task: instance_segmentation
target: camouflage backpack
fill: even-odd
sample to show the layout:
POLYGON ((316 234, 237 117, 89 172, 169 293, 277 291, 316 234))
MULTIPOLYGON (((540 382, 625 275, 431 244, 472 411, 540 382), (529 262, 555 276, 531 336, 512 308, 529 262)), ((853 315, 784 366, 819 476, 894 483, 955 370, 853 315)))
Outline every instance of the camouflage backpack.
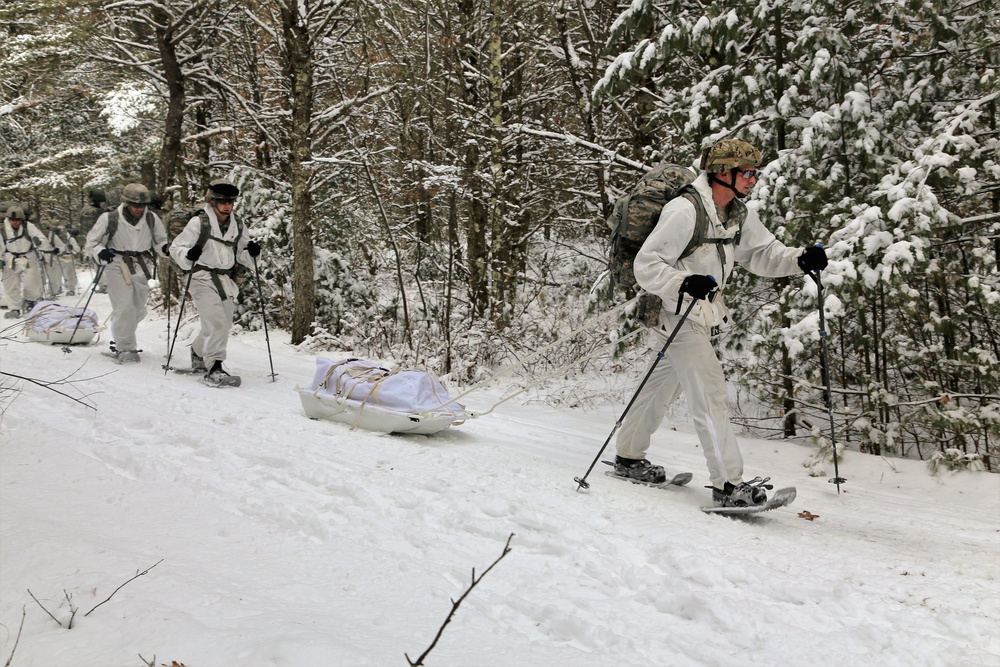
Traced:
MULTIPOLYGON (((630 293, 637 289, 633 266, 634 259, 645 240, 657 225, 662 208, 673 199, 682 195, 694 205, 696 212, 695 232, 678 259, 688 257, 698 246, 708 243, 722 244, 739 242, 739 232, 731 239, 708 238, 709 219, 700 196, 691 184, 697 175, 691 170, 682 166, 665 162, 656 166, 643 176, 631 191, 617 200, 607 222, 611 232, 611 243, 609 267, 612 285, 616 287, 620 286, 630 293)), ((662 301, 656 295, 646 294, 640 299, 636 317, 648 326, 655 326, 658 322, 662 301)))

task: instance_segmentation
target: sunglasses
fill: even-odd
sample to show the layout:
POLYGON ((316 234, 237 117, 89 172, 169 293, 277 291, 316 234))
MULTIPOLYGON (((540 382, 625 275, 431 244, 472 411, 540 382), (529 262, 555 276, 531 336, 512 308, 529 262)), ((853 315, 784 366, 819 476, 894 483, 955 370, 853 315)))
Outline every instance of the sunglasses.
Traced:
POLYGON ((739 170, 739 173, 746 179, 757 178, 758 173, 756 169, 750 169, 748 170, 739 170))
POLYGON ((231 198, 216 198, 212 201, 219 205, 234 205, 236 200, 231 198))
POLYGON ((135 203, 131 202, 128 204, 130 207, 137 208, 144 208, 148 207, 146 203, 135 203))

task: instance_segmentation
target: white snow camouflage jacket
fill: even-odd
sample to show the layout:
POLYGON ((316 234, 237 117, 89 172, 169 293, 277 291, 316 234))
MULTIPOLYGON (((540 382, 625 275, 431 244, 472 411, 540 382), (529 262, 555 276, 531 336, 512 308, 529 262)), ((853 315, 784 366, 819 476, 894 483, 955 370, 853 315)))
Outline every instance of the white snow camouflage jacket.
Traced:
MULTIPOLYGON (((737 262, 753 273, 766 277, 783 277, 802 272, 796 263, 803 249, 784 246, 763 224, 755 210, 748 210, 738 245, 722 245, 726 259, 724 267, 715 244, 704 244, 698 247, 686 258, 678 259, 694 233, 696 208, 682 196, 669 201, 662 210, 656 226, 643 244, 634 261, 634 272, 639 286, 662 299, 664 312, 675 314, 681 284, 687 276, 697 274, 714 276, 719 285, 719 293, 714 301, 702 300, 691 312, 688 319, 709 327, 718 326, 728 321, 728 311, 725 305, 723 292, 737 262)), ((706 173, 701 173, 692 184, 702 198, 709 221, 708 237, 722 238, 735 236, 736 226, 726 229, 719 220, 706 173)), ((684 308, 691 298, 686 295, 684 308)))

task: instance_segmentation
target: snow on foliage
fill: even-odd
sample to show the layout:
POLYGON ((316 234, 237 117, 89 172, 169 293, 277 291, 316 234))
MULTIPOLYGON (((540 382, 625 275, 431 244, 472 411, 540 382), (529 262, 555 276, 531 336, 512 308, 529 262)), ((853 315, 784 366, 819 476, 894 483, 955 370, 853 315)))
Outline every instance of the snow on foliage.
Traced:
POLYGON ((99 114, 105 118, 110 129, 115 135, 120 136, 140 126, 144 118, 155 112, 157 108, 156 99, 153 89, 145 84, 126 82, 119 85, 102 97, 103 108, 99 114))

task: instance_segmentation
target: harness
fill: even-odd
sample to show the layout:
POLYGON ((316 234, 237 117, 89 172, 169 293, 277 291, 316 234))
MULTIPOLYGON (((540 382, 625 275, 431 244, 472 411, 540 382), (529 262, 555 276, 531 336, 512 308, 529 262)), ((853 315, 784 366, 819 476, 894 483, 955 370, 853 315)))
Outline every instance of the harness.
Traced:
MULTIPOLYGON (((226 240, 212 235, 211 224, 208 214, 203 210, 198 210, 198 215, 200 222, 200 231, 197 245, 204 249, 206 241, 214 241, 235 249, 244 231, 242 223, 235 213, 231 213, 230 225, 237 224, 237 234, 233 240, 226 240)), ((203 271, 210 273, 212 282, 222 301, 228 300, 228 296, 219 277, 223 275, 234 278, 237 271, 238 262, 234 260, 233 266, 227 269, 211 268, 195 264, 190 271, 195 272, 203 271)))
MULTIPOLYGON (((695 228, 691 239, 678 259, 682 259, 690 255, 698 246, 712 244, 716 246, 723 272, 725 272, 726 260, 724 245, 738 245, 742 234, 742 226, 747 214, 746 206, 739 200, 733 200, 734 204, 729 213, 728 226, 737 225, 737 231, 733 236, 724 238, 708 237, 709 219, 701 197, 693 185, 689 184, 682 188, 679 194, 695 206, 696 216, 695 228)), ((726 276, 724 274, 718 284, 722 285, 725 283, 726 276)))
MULTIPOLYGON (((0 235, 3 239, 5 247, 11 242, 14 241, 27 238, 26 222, 23 222, 18 228, 19 233, 16 231, 12 237, 8 237, 6 233, 6 225, 0 222, 0 235)), ((8 252, 15 257, 25 257, 34 249, 30 247, 28 251, 22 252, 17 252, 7 249, 6 252, 8 252)))
MULTIPOLYGON (((147 266, 144 258, 148 256, 151 260, 156 258, 152 248, 155 239, 153 215, 147 210, 144 214, 151 233, 151 248, 144 251, 131 251, 115 250, 115 254, 121 256, 130 274, 135 274, 135 266, 133 260, 138 260, 139 267, 147 280, 151 279, 152 275, 147 266)), ((107 233, 105 240, 105 245, 109 244, 117 232, 119 221, 118 209, 108 210, 107 233)))

